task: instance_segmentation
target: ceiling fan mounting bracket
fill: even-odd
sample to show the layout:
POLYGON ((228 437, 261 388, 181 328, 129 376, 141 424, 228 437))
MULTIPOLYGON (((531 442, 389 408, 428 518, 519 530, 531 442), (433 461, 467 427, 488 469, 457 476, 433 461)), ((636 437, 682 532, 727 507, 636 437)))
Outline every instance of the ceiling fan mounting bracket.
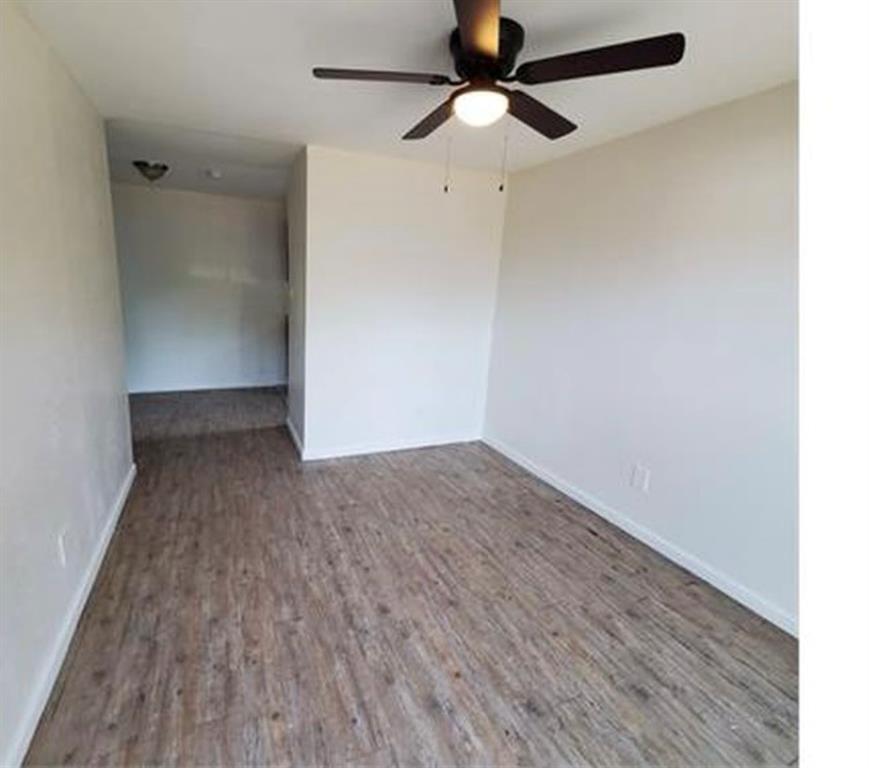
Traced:
POLYGON ((456 72, 463 81, 485 81, 490 82, 506 79, 515 67, 517 57, 523 46, 525 33, 523 27, 512 18, 499 17, 499 42, 497 59, 471 55, 463 48, 458 27, 453 30, 449 39, 449 46, 456 72))

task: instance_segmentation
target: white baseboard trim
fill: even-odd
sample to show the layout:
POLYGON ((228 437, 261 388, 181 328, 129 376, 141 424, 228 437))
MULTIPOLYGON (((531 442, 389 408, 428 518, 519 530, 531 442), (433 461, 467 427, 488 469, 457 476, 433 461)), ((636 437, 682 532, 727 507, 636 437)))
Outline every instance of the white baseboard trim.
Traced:
POLYGON ((304 447, 296 428, 289 416, 286 417, 286 425, 295 446, 300 457, 304 460, 304 447))
POLYGON ((153 388, 129 388, 127 393, 131 395, 150 394, 169 394, 177 392, 198 392, 247 389, 262 389, 288 386, 285 378, 284 379, 277 381, 237 382, 229 382, 202 384, 181 384, 169 386, 163 385, 153 388))
POLYGON ((413 438, 335 447, 323 449, 306 450, 303 454, 304 461, 331 459, 386 452, 417 449, 452 444, 472 442, 480 440, 478 435, 472 436, 462 435, 427 439, 413 438))
POLYGON ((21 766, 64 661, 82 613, 84 609, 136 476, 136 465, 132 464, 121 486, 81 584, 66 614, 60 634, 56 641, 49 660, 35 689, 30 698, 26 716, 20 726, 6 760, 0 759, 1 765, 21 766))
POLYGON ((516 450, 493 437, 484 437, 482 442, 601 517, 610 522, 674 562, 688 570, 735 600, 795 637, 798 633, 798 623, 796 617, 772 603, 736 580, 609 506, 598 498, 582 490, 539 466, 516 450))

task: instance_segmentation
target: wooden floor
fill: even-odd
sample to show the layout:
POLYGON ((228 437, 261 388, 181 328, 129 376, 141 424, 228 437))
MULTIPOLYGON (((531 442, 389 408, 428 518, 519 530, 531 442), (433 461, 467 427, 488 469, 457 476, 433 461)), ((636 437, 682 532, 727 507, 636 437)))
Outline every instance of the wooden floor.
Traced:
POLYGON ((29 764, 172 765, 594 765, 792 765, 797 758, 797 647, 794 640, 478 443, 300 464, 282 422, 284 406, 275 392, 212 393, 132 398, 138 477, 59 681, 27 757, 29 764))

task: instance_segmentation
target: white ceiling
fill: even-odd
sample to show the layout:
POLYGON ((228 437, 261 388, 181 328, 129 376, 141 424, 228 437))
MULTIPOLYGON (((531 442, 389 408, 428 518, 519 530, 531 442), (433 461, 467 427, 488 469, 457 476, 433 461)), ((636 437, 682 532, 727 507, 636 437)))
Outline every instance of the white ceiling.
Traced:
POLYGON ((790 0, 502 0, 502 14, 520 21, 527 33, 521 61, 672 31, 687 35, 686 55, 679 66, 529 87, 527 91, 581 125, 579 131, 553 143, 509 118, 487 129, 472 129, 452 121, 426 140, 404 143, 399 136, 447 96, 448 88, 416 85, 317 81, 310 75, 313 66, 409 69, 453 74, 446 40, 455 23, 451 0, 177 0, 157 3, 151 0, 22 0, 22 4, 109 122, 108 136, 114 177, 134 179, 127 167, 134 156, 168 161, 175 166, 167 185, 244 194, 272 194, 289 158, 302 144, 313 143, 442 162, 450 135, 454 164, 495 169, 500 166, 504 131, 509 132, 509 168, 524 168, 791 80, 797 77, 797 6, 790 0), (206 167, 220 167, 224 178, 217 184, 202 174, 206 167))

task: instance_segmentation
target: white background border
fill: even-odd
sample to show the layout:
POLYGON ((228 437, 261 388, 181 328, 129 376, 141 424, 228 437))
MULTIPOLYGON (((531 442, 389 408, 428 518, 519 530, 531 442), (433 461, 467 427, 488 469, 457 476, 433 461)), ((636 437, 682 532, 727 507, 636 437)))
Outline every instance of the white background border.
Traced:
POLYGON ((800 647, 800 766, 807 767, 869 765, 869 479, 869 194, 869 2, 800 1, 800 647))

